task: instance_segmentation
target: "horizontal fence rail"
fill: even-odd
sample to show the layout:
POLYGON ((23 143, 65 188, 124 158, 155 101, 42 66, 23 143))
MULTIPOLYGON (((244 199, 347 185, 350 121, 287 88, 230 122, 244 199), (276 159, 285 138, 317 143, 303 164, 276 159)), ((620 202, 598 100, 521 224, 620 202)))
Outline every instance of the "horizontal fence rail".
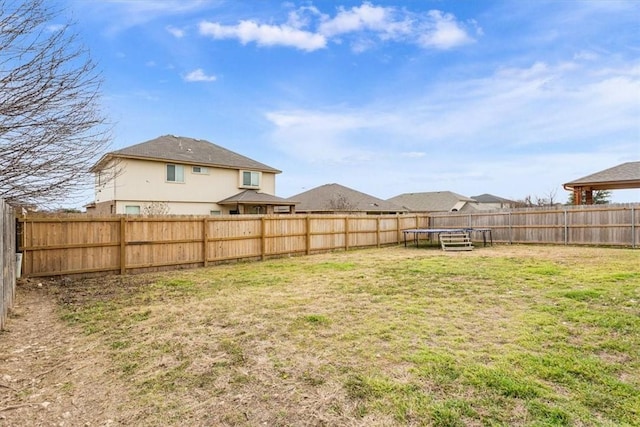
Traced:
POLYGON ((216 217, 185 217, 167 216, 161 217, 115 216, 102 217, 84 216, 34 216, 20 219, 22 230, 23 274, 29 276, 83 275, 113 273, 123 274, 171 268, 201 266, 229 260, 264 259, 271 257, 298 254, 305 254, 360 247, 377 247, 401 243, 403 229, 428 226, 428 215, 277 215, 271 216, 235 215, 216 217))
POLYGON ((640 205, 628 204, 630 205, 570 206, 559 208, 535 208, 479 212, 430 214, 430 227, 435 228, 491 228, 494 242, 513 243, 530 243, 579 245, 625 246, 635 248, 640 244, 640 205))

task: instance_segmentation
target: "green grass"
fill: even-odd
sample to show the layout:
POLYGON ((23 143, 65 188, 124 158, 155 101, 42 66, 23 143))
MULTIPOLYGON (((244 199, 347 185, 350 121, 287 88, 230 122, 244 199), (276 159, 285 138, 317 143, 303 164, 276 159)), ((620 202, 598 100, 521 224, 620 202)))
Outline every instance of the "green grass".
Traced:
POLYGON ((143 424, 180 425, 180 420, 189 419, 193 425, 290 425, 467 426, 539 426, 640 425, 640 250, 558 247, 496 246, 453 255, 434 249, 396 247, 218 266, 204 269, 120 278, 106 297, 103 281, 85 281, 60 289, 60 293, 83 291, 84 299, 62 307, 64 319, 81 327, 113 361, 113 374, 134 385, 137 392, 127 398, 132 408, 140 404, 147 408, 143 424))

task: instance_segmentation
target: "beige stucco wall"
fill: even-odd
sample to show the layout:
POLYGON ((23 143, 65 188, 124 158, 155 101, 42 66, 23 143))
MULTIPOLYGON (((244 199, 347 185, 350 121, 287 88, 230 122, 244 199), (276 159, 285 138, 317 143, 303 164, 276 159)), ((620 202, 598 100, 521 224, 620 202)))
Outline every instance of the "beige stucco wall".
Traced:
POLYGON ((108 163, 104 169, 94 173, 95 193, 95 200, 96 204, 106 202, 115 199, 115 184, 116 179, 114 176, 117 172, 116 163, 112 161, 108 163))
MULTIPOLYGON (((166 182, 166 162, 157 162, 132 159, 124 159, 111 167, 117 169, 116 177, 105 184, 103 179, 100 185, 96 177, 96 203, 102 203, 111 200, 116 200, 116 214, 125 213, 125 205, 139 205, 142 209, 153 202, 164 203, 169 208, 170 214, 208 215, 212 211, 220 211, 227 214, 230 208, 217 205, 217 202, 237 194, 245 189, 241 185, 240 174, 239 170, 208 167, 208 174, 197 174, 192 172, 192 165, 184 165, 184 183, 166 182)), ((262 173, 259 191, 268 194, 275 195, 275 173, 262 173)))
POLYGON ((115 209, 117 214, 126 214, 126 206, 140 206, 140 214, 158 215, 162 215, 166 214, 171 215, 210 215, 218 210, 220 215, 226 215, 230 213, 228 206, 223 207, 213 203, 185 202, 152 202, 141 200, 125 200, 123 201, 117 201, 115 209))

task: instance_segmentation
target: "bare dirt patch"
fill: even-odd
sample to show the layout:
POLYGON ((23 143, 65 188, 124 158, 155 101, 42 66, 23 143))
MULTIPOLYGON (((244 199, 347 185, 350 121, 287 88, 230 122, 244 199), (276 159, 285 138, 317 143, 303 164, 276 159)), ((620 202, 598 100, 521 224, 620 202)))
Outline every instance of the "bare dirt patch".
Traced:
POLYGON ((122 414, 119 408, 128 386, 109 373, 109 361, 102 353, 100 346, 93 337, 86 336, 60 319, 50 282, 34 280, 23 280, 18 285, 16 302, 5 331, 0 332, 0 426, 101 426, 125 424, 130 414, 122 414))

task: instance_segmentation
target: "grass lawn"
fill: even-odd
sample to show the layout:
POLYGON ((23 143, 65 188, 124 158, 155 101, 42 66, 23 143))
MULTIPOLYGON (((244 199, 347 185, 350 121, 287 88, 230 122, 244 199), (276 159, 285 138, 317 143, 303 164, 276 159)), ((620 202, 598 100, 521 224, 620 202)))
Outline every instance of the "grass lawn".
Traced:
POLYGON ((620 249, 530 246, 494 246, 463 253, 446 253, 433 248, 393 247, 215 266, 202 269, 74 282, 58 288, 63 318, 96 339, 97 351, 106 352, 112 363, 112 374, 132 386, 122 396, 122 411, 142 407, 137 424, 146 425, 339 426, 471 426, 475 425, 534 426, 599 426, 640 425, 640 250, 620 249))

